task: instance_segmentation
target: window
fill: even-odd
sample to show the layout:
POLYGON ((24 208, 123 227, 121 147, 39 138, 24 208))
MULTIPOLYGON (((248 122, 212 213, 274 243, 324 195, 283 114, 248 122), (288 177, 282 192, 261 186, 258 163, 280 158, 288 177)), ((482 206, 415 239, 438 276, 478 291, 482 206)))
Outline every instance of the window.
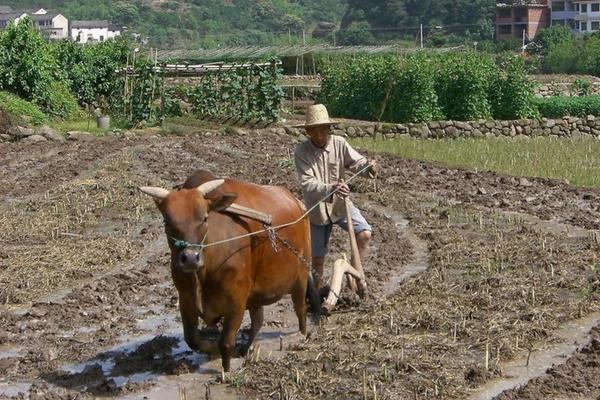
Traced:
POLYGON ((583 32, 587 31, 587 23, 586 21, 582 21, 580 27, 581 25, 581 29, 579 29, 583 32))
POLYGON ((591 6, 591 12, 600 12, 600 3, 592 3, 591 6))
POLYGON ((100 35, 99 40, 100 42, 104 41, 104 36, 102 35, 100 35))
POLYGON ((578 12, 580 11, 580 7, 579 3, 576 3, 575 6, 575 11, 578 12))
POLYGON ((594 31, 598 31, 600 28, 600 21, 592 21, 591 24, 591 30, 594 31))
POLYGON ((578 32, 580 29, 580 22, 578 21, 574 21, 575 23, 574 30, 575 28, 578 32))
POLYGON ((570 20, 567 20, 567 26, 571 29, 578 29, 578 27, 576 27, 576 21, 572 19, 568 19, 570 20))
POLYGON ((565 11, 565 5, 564 1, 553 1, 552 4, 552 11, 555 12, 560 12, 565 11))
POLYGON ((587 13, 587 4, 581 4, 581 13, 587 13))

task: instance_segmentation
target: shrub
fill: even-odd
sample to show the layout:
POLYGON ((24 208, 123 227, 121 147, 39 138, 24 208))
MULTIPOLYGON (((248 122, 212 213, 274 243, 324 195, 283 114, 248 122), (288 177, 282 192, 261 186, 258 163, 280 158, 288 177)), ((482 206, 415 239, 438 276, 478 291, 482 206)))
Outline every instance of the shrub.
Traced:
POLYGON ((7 29, 0 34, 0 89, 7 90, 27 100, 35 102, 40 101, 43 105, 43 101, 47 96, 51 82, 56 79, 57 69, 55 60, 50 51, 48 45, 35 28, 30 18, 25 18, 18 23, 11 23, 7 29))
POLYGON ((465 120, 493 117, 510 119, 536 116, 537 110, 533 104, 533 83, 527 76, 523 58, 513 56, 501 57, 496 65, 491 56, 467 52, 438 55, 423 53, 411 56, 360 56, 355 58, 345 57, 323 62, 322 73, 323 78, 322 87, 318 100, 327 105, 333 116, 374 120, 384 120, 388 122, 418 122, 446 118, 465 120))
POLYGON ((50 85, 47 97, 44 100, 43 108, 52 116, 67 120, 81 115, 82 111, 74 95, 67 84, 62 82, 54 81, 50 85))
POLYGON ((493 79, 490 88, 490 100, 493 117, 497 119, 512 119, 537 117, 538 111, 535 106, 533 90, 535 85, 528 77, 525 70, 524 61, 522 57, 511 54, 506 54, 498 58, 498 72, 493 79))
POLYGON ((543 54, 547 54, 550 49, 554 46, 559 45, 566 42, 570 42, 572 36, 570 30, 565 26, 556 24, 558 25, 552 25, 551 27, 540 30, 536 35, 533 41, 537 45, 532 47, 543 54))
POLYGON ((571 86, 571 91, 579 96, 588 96, 592 94, 592 84, 590 80, 583 78, 579 78, 575 80, 571 86))
POLYGON ((384 99, 387 91, 391 91, 394 84, 393 79, 398 72, 402 60, 396 57, 386 56, 361 56, 354 58, 346 56, 327 60, 323 60, 322 85, 317 101, 326 103, 332 115, 341 117, 345 116, 362 119, 375 119, 380 115, 384 99))
POLYGON ((580 96, 576 97, 562 96, 553 96, 555 97, 543 98, 537 98, 535 102, 541 116, 549 118, 561 118, 566 116, 585 117, 588 115, 600 116, 600 96, 580 96))
POLYGON ((496 71, 496 67, 490 57, 470 52, 453 54, 440 58, 436 82, 439 101, 446 118, 461 120, 471 120, 491 117, 491 108, 488 98, 491 78, 496 71))
POLYGON ((40 110, 38 106, 19 97, 11 93, 0 91, 0 107, 8 116, 12 124, 25 124, 30 123, 34 125, 41 125, 48 122, 48 117, 40 110))
MULTIPOLYGON (((391 122, 401 122, 405 121, 422 122, 444 118, 438 103, 438 96, 435 90, 435 60, 427 55, 418 55, 407 59, 404 63, 398 62, 390 73, 397 77, 392 81, 393 86, 390 97, 387 101, 382 119, 391 122)), ((374 88, 372 86, 368 92, 372 93, 374 88)))
POLYGON ((577 60, 578 46, 576 40, 567 40, 550 46, 547 50, 547 54, 544 58, 542 63, 544 71, 551 73, 575 73, 577 70, 577 60))

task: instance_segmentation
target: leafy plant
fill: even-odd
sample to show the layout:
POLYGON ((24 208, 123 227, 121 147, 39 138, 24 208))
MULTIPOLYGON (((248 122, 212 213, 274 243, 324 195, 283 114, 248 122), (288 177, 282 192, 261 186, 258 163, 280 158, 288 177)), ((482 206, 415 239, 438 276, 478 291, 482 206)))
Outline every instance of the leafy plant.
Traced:
POLYGON ((49 46, 33 26, 31 19, 27 17, 17 23, 11 23, 5 31, 0 34, 0 89, 10 91, 27 100, 43 105, 48 95, 51 83, 57 78, 58 72, 56 61, 49 50, 49 46))
POLYGON ((488 100, 491 79, 497 72, 496 67, 490 57, 471 52, 450 54, 440 59, 437 70, 436 86, 442 108, 447 119, 470 120, 491 117, 491 106, 488 100))
POLYGON ((4 91, 0 91, 0 108, 8 115, 10 122, 15 124, 30 123, 34 125, 41 125, 48 122, 48 116, 41 111, 38 106, 15 95, 4 91))
POLYGON ((280 102, 283 97, 283 91, 278 83, 280 72, 275 60, 272 60, 271 66, 266 68, 255 65, 245 68, 241 68, 205 75, 197 85, 190 89, 187 95, 192 105, 194 113, 201 117, 229 117, 243 119, 254 119, 264 121, 274 121, 278 119, 280 102))
POLYGON ((592 94, 592 84, 590 80, 583 78, 577 78, 573 83, 571 87, 572 92, 573 92, 580 96, 588 96, 592 94))
POLYGON ((333 116, 393 122, 420 122, 446 118, 466 120, 494 117, 503 118, 519 118, 536 115, 536 108, 532 105, 533 85, 527 76, 524 61, 519 57, 501 57, 496 64, 490 55, 470 52, 444 54, 421 53, 410 56, 378 56, 340 57, 322 61, 322 86, 318 101, 326 104, 333 116))
POLYGON ((536 107, 538 108, 541 115, 548 118, 561 118, 566 116, 585 117, 589 115, 600 116, 600 96, 577 96, 573 97, 569 96, 554 96, 556 97, 543 98, 539 98, 535 100, 536 107))
POLYGON ((535 117, 539 114, 534 103, 534 93, 533 95, 534 84, 529 78, 526 73, 523 58, 512 54, 506 54, 498 58, 498 72, 492 81, 491 87, 490 98, 492 109, 492 115, 498 119, 506 119, 529 118, 535 117))
POLYGON ((160 117, 160 105, 159 96, 163 83, 163 78, 162 73, 156 70, 153 62, 142 58, 135 63, 134 74, 126 79, 124 76, 120 77, 116 83, 116 93, 111 104, 112 113, 128 120, 130 124, 136 125, 140 123, 149 124, 154 124, 160 117))

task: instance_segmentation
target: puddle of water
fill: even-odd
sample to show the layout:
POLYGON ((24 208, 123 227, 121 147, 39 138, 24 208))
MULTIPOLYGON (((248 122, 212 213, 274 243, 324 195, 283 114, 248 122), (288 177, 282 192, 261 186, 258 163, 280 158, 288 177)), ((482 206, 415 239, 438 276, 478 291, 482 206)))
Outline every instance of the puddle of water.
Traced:
POLYGON ((506 378, 490 381, 470 396, 471 400, 483 400, 492 399, 503 391, 508 390, 524 385, 531 379, 544 375, 546 371, 554 365, 560 365, 565 363, 572 354, 589 343, 590 339, 589 333, 592 328, 600 323, 600 313, 595 313, 585 318, 569 322, 566 326, 554 333, 564 341, 545 350, 540 352, 532 352, 528 367, 526 357, 509 362, 505 364, 501 364, 501 368, 506 378))
POLYGON ((144 319, 137 320, 136 325, 138 329, 150 331, 158 331, 160 327, 162 327, 170 331, 172 331, 179 327, 179 323, 175 320, 177 316, 173 315, 167 315, 157 316, 152 318, 144 319))
POLYGON ((386 294, 393 293, 397 288, 399 284, 413 276, 423 272, 427 270, 429 254, 427 244, 412 234, 409 229, 409 221, 400 213, 389 208, 377 204, 369 200, 364 199, 363 203, 367 205, 373 210, 383 215, 394 223, 397 231, 407 236, 410 240, 413 246, 414 255, 413 260, 404 267, 401 273, 392 275, 383 288, 386 294))
POLYGON ((84 363, 68 364, 61 367, 66 372, 72 374, 78 374, 84 371, 86 367, 98 364, 101 366, 102 370, 105 375, 109 375, 113 368, 115 364, 112 359, 104 360, 94 359, 84 363))
POLYGON ((17 397, 20 393, 27 394, 29 390, 33 383, 12 383, 8 384, 0 382, 0 396, 5 397, 17 397))
POLYGON ((111 377, 117 386, 120 387, 130 382, 135 383, 139 383, 153 379, 159 376, 155 374, 150 372, 146 372, 142 373, 137 373, 130 376, 117 376, 111 377))
POLYGON ((536 228, 548 233, 559 234, 564 234, 571 238, 579 238, 600 237, 600 232, 586 229, 581 227, 567 224, 554 220, 543 220, 533 215, 509 211, 503 211, 502 214, 515 217, 531 224, 536 228))
POLYGON ((0 359, 10 358, 21 357, 20 354, 21 349, 22 351, 22 347, 6 347, 2 346, 4 347, 0 347, 0 359))

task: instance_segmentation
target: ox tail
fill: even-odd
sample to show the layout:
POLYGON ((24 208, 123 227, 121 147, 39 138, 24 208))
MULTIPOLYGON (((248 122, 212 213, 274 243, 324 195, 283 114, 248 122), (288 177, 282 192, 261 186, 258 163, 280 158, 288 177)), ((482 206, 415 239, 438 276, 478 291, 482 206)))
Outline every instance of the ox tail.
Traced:
POLYGON ((307 294, 306 294, 308 302, 309 307, 309 311, 312 317, 313 321, 317 323, 320 317, 321 301, 320 297, 315 285, 312 273, 311 271, 308 275, 307 294))

